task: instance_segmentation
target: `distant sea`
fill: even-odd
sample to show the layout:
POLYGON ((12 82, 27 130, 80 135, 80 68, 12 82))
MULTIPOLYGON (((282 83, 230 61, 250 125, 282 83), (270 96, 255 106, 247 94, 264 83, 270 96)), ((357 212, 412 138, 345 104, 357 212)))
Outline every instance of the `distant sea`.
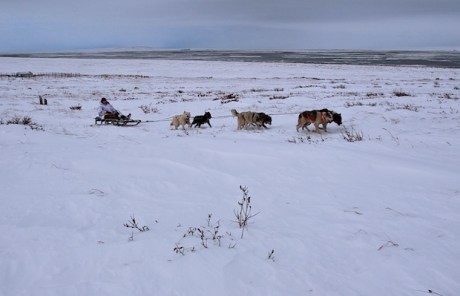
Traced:
POLYGON ((141 59, 164 60, 188 60, 211 61, 242 62, 271 62, 290 63, 323 64, 366 65, 393 66, 421 66, 451 68, 460 68, 460 51, 455 50, 437 51, 367 51, 333 50, 283 51, 241 51, 231 50, 229 51, 219 50, 104 50, 91 52, 90 51, 80 52, 38 53, 0 54, 0 57, 49 58, 70 58, 93 59, 141 59))

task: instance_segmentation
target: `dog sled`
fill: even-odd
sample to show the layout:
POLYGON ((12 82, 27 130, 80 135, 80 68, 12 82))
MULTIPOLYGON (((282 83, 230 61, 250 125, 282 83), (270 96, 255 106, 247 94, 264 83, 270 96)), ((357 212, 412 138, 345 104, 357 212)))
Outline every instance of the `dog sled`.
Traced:
POLYGON ((95 118, 95 125, 105 125, 124 126, 136 126, 141 123, 141 120, 124 119, 118 118, 102 118, 98 116, 98 117, 95 118))

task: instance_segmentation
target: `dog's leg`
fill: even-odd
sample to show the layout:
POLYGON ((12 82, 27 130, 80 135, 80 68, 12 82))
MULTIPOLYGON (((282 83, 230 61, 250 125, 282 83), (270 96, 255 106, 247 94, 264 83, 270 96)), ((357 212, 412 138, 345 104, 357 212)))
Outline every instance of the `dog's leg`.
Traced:
POLYGON ((252 127, 252 123, 248 121, 245 121, 244 129, 246 129, 247 130, 251 125, 252 127))
POLYGON ((319 127, 319 123, 315 123, 314 126, 315 124, 315 129, 318 134, 321 134, 319 127))
POLYGON ((207 122, 209 126, 209 127, 213 128, 212 127, 209 120, 207 122))
MULTIPOLYGON (((296 126, 296 131, 299 132, 299 128, 301 127, 301 124, 302 126, 301 121, 299 117, 298 122, 296 126)), ((303 127, 302 128, 303 130, 303 127)))
POLYGON ((243 112, 244 113, 239 113, 238 117, 239 119, 240 129, 243 129, 244 128, 246 124, 245 117, 245 113, 243 112))
POLYGON ((238 126, 237 129, 240 130, 244 127, 244 121, 241 114, 238 114, 237 122, 238 126))

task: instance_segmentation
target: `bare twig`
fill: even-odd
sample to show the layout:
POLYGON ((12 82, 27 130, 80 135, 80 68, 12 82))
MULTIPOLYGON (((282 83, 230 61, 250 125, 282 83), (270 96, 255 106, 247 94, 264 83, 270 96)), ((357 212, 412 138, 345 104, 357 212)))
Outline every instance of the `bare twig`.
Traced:
POLYGON ((399 142, 399 138, 394 136, 388 129, 384 128, 382 129, 386 131, 387 131, 395 142, 399 145, 400 144, 399 142))
POLYGON ((344 210, 344 212, 354 213, 358 215, 363 215, 363 213, 357 211, 351 210, 344 210))
POLYGON ((238 210, 234 210, 234 213, 237 220, 239 226, 242 231, 241 234, 241 238, 243 238, 244 230, 247 229, 247 226, 250 219, 258 214, 259 213, 253 214, 251 214, 252 209, 251 202, 251 198, 249 195, 247 187, 244 187, 240 185, 240 189, 243 193, 243 196, 242 200, 238 202, 239 208, 238 210))
POLYGON ((395 242, 388 240, 390 241, 388 241, 384 244, 379 247, 378 250, 379 251, 383 249, 385 247, 397 247, 400 245, 396 243, 393 243, 395 242))
POLYGON ((356 132, 353 127, 349 130, 345 127, 344 126, 342 133, 343 138, 347 141, 350 142, 363 141, 364 137, 362 132, 356 132))
POLYGON ((129 228, 137 229, 142 232, 150 230, 148 226, 145 226, 139 227, 135 219, 134 214, 132 217, 131 215, 131 220, 124 224, 122 225, 128 228, 129 228))
POLYGON ((434 290, 428 289, 427 291, 419 290, 415 290, 418 292, 429 294, 437 295, 439 296, 443 296, 442 294, 432 291, 434 290))
POLYGON ((274 261, 275 261, 274 253, 274 249, 273 249, 268 253, 268 257, 267 259, 274 261))
MULTIPOLYGON (((210 248, 213 245, 221 246, 224 238, 220 231, 220 219, 215 224, 211 219, 213 214, 208 214, 207 221, 207 225, 198 227, 189 227, 184 235, 183 233, 182 239, 199 239, 201 246, 206 249, 210 248)), ((177 253, 181 253, 183 256, 187 252, 195 252, 195 245, 191 248, 183 248, 182 250, 177 242, 176 246, 173 250, 177 253)), ((227 236, 231 238, 231 233, 227 232, 227 236)))
POLYGON ((175 253, 185 255, 185 251, 184 247, 179 245, 176 242, 176 245, 173 250, 174 250, 175 253))
POLYGON ((134 241, 134 233, 132 230, 132 233, 130 237, 127 239, 130 241, 134 241))

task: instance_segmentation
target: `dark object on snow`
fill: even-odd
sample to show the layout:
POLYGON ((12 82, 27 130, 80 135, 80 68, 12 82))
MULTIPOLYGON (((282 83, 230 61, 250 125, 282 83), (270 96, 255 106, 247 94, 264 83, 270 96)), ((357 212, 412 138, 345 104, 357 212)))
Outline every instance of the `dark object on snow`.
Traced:
POLYGON ((44 99, 40 94, 39 96, 39 101, 40 105, 47 105, 47 99, 46 98, 44 99))
POLYGON ((272 124, 272 120, 271 116, 268 115, 262 112, 261 113, 257 113, 258 115, 258 119, 256 123, 256 125, 260 127, 261 126, 267 129, 268 127, 265 125, 267 124, 271 125, 272 124))
POLYGON ((208 123, 207 124, 211 127, 212 127, 209 120, 212 118, 210 112, 205 112, 205 115, 195 116, 192 123, 192 126, 200 128, 202 124, 208 123))
POLYGON ((104 125, 111 124, 117 126, 134 126, 138 125, 141 121, 142 120, 134 120, 130 119, 131 115, 130 113, 128 116, 121 115, 120 117, 107 117, 102 118, 98 116, 95 119, 95 125, 104 125))

